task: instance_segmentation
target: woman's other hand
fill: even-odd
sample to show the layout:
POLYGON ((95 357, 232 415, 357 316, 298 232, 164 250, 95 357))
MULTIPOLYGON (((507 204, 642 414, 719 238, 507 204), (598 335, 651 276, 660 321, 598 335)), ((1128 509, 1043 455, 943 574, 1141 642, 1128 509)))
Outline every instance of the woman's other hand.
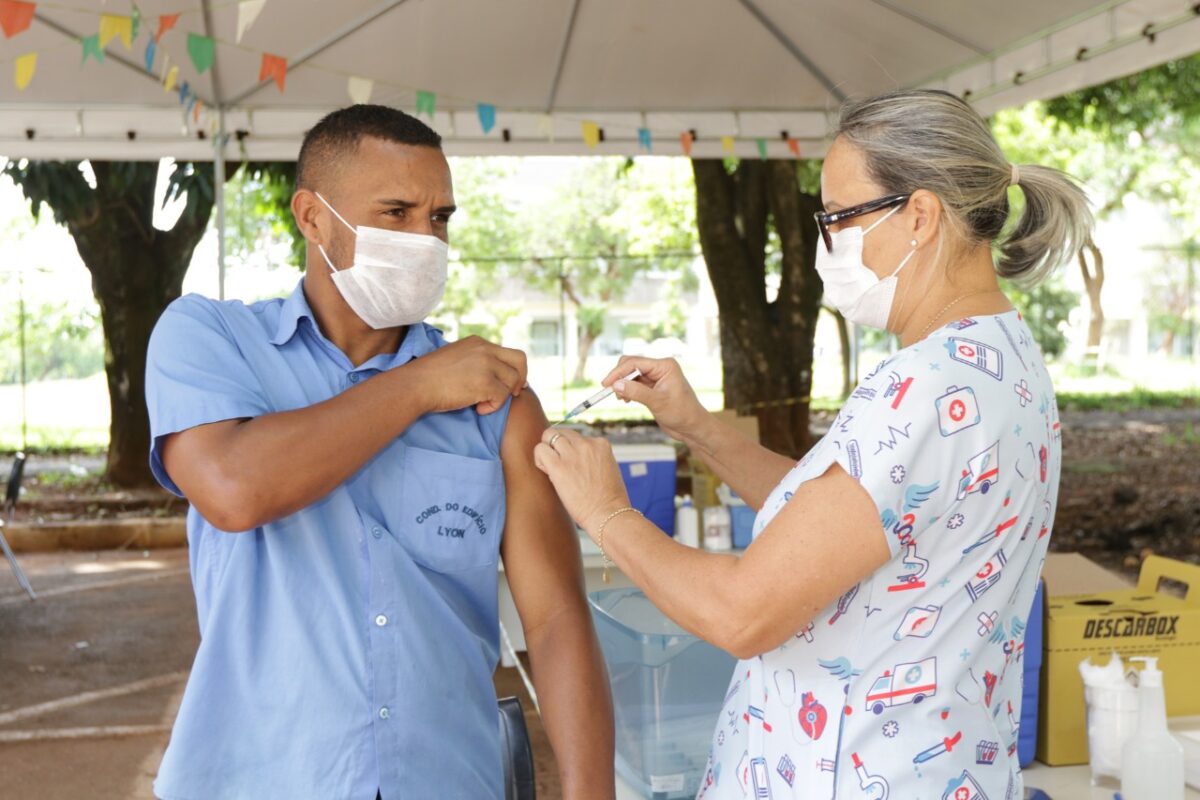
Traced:
POLYGON ((630 505, 627 492, 609 442, 605 439, 585 437, 573 430, 548 428, 534 451, 534 464, 548 475, 564 506, 575 522, 594 538, 601 523, 613 512, 630 505))
POLYGON ((700 403, 675 359, 655 359, 625 355, 618 364, 602 381, 603 387, 613 386, 618 397, 627 402, 638 402, 648 408, 661 428, 676 440, 684 441, 693 436, 710 416, 700 403), (635 369, 641 370, 641 377, 629 382, 624 378, 635 369))

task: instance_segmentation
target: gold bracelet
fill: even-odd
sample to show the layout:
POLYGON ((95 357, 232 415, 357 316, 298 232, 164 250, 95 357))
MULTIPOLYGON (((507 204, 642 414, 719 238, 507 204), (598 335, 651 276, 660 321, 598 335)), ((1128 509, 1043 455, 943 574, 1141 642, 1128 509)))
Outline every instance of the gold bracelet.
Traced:
POLYGON ((599 527, 597 535, 597 541, 603 560, 602 582, 606 583, 610 582, 608 568, 613 563, 607 554, 604 548, 604 534, 606 526, 616 517, 624 513, 631 512, 635 513, 644 518, 644 515, 637 509, 631 506, 627 506, 612 513, 605 519, 599 527))

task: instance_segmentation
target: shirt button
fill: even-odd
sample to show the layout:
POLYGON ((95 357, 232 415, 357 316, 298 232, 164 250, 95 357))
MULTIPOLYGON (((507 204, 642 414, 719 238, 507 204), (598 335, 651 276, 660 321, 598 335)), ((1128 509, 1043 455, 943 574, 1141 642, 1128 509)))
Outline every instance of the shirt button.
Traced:
POLYGON ((377 539, 381 538, 383 531, 379 526, 372 527, 372 535, 377 539))
POLYGON ((348 376, 351 383, 357 383, 359 380, 359 373, 352 373, 348 376))
POLYGON ((386 707, 382 707, 379 711, 379 717, 385 720, 390 717, 390 710, 386 707))
POLYGON ((385 615, 381 614, 375 618, 375 622, 377 626, 382 627, 386 625, 388 621, 388 619, 385 615))

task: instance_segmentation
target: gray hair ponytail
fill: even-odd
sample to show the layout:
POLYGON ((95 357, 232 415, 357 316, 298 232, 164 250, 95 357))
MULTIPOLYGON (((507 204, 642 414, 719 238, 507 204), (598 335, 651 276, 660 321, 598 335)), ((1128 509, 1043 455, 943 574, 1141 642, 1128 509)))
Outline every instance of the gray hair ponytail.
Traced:
POLYGON ((848 102, 843 108, 836 133, 864 152, 869 172, 888 194, 910 193, 923 188, 938 196, 947 212, 947 221, 968 243, 992 245, 1001 239, 1010 210, 1006 192, 1018 172, 1026 206, 1014 226, 998 243, 997 273, 1025 285, 1037 284, 1060 264, 1072 259, 1090 238, 1094 222, 1085 193, 1072 177, 1056 169, 1034 165, 1021 165, 1014 171, 985 122, 967 103, 946 92, 927 90, 900 90, 865 100, 848 102))

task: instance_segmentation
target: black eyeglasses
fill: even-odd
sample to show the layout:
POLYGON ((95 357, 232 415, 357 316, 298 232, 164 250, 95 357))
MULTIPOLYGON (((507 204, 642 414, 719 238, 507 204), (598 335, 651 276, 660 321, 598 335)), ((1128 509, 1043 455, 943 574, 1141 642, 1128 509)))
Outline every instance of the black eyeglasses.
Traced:
POLYGON ((822 212, 813 213, 828 253, 832 253, 832 240, 829 226, 848 219, 903 204, 910 198, 911 194, 897 194, 880 198, 848 208, 828 213, 822 212))

